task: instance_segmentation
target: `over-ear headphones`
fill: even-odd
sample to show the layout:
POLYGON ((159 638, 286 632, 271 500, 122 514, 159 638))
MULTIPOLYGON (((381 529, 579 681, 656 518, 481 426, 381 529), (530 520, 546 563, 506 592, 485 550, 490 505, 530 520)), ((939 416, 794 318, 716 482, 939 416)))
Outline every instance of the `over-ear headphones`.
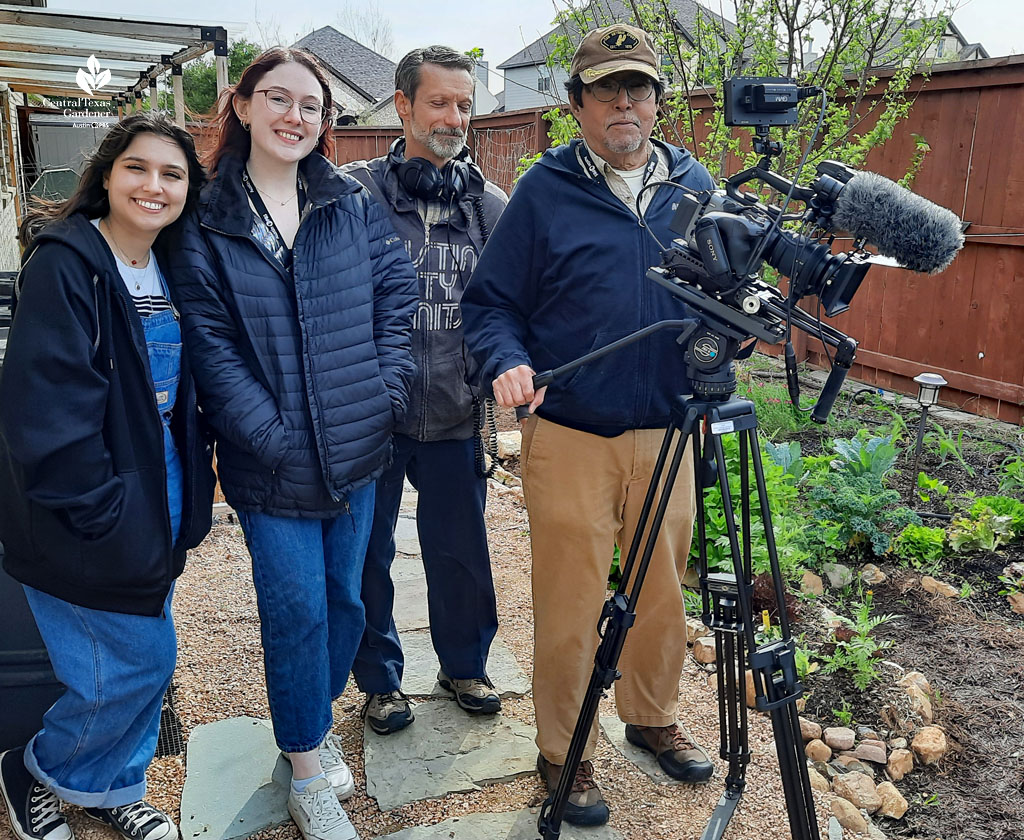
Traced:
POLYGON ((457 157, 449 161, 440 169, 428 160, 421 158, 404 159, 405 143, 404 138, 399 138, 391 147, 390 154, 397 160, 397 172, 400 183, 408 193, 424 200, 439 200, 458 201, 469 189, 473 164, 468 158, 468 150, 464 149, 457 157))

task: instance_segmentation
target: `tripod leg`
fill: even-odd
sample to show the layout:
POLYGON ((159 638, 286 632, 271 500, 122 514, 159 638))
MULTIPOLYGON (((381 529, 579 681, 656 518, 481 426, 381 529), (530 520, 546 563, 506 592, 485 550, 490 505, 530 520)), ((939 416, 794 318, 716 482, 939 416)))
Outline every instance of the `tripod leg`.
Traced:
POLYGON ((616 669, 628 631, 635 620, 637 602, 653 553, 691 430, 696 422, 696 415, 688 412, 681 427, 674 421, 670 423, 661 446, 637 525, 622 572, 623 581, 628 585, 628 592, 618 592, 605 603, 597 631, 601 639, 595 657, 595 664, 574 730, 558 785, 542 806, 538 822, 538 828, 544 840, 557 840, 576 772, 581 760, 601 697, 620 675, 616 669), (677 431, 681 432, 672 452, 672 443, 677 431), (659 493, 662 475, 665 475, 664 490, 659 493))

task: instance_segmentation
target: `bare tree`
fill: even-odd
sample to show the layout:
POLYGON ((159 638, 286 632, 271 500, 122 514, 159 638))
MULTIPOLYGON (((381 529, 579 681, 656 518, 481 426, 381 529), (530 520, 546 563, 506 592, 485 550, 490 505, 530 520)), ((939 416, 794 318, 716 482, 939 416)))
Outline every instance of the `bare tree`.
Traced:
POLYGON ((357 3, 348 0, 341 7, 336 20, 338 28, 345 34, 386 58, 391 58, 394 51, 394 40, 393 27, 390 19, 382 10, 378 1, 357 3))

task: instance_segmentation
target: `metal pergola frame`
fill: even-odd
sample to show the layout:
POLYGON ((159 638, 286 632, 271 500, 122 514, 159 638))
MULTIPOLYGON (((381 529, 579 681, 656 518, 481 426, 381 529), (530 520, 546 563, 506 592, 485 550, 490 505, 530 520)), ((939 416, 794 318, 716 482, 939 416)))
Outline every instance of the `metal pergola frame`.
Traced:
POLYGON ((182 65, 212 51, 215 57, 218 91, 227 85, 228 30, 225 26, 193 24, 174 20, 144 18, 43 8, 33 6, 0 4, 0 78, 12 91, 50 96, 79 98, 87 96, 76 82, 76 75, 92 55, 111 73, 111 80, 89 98, 114 101, 120 115, 131 109, 148 92, 152 106, 156 106, 156 79, 170 72, 175 101, 177 122, 183 125, 185 120, 182 84, 182 65))

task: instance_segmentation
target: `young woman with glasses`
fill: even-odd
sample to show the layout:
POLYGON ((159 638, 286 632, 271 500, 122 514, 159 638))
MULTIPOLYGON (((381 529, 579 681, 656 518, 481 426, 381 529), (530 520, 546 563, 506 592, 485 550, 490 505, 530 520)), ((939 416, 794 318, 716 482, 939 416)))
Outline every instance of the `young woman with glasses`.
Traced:
POLYGON ((227 500, 237 511, 250 551, 260 617, 269 705, 277 743, 293 769, 288 808, 305 838, 349 840, 358 836, 338 802, 353 792, 353 780, 332 730, 332 701, 343 691, 365 625, 359 587, 373 509, 374 481, 389 461, 392 426, 405 410, 413 370, 409 335, 417 297, 416 274, 383 209, 355 182, 330 163, 332 96, 324 71, 308 52, 274 47, 256 59, 221 99, 217 122, 219 134, 210 165, 212 179, 186 228, 176 289, 203 410, 216 431, 219 478, 227 500))

